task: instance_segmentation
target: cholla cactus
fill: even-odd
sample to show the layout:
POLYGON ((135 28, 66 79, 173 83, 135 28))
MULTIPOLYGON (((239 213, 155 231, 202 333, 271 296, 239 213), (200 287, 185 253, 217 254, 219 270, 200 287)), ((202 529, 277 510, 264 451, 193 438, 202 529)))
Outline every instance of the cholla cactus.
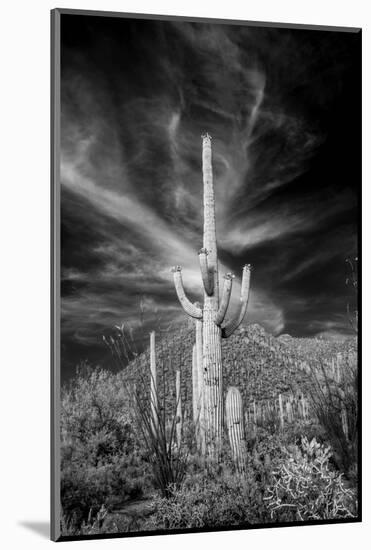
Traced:
POLYGON ((273 473, 272 484, 267 487, 267 495, 264 499, 267 503, 273 520, 278 521, 282 518, 285 521, 302 521, 353 518, 357 517, 357 500, 355 491, 351 489, 343 481, 343 474, 337 472, 332 469, 330 461, 332 453, 330 448, 320 444, 314 439, 310 442, 303 436, 300 447, 295 447, 287 453, 288 457, 273 473))
POLYGON ((233 459, 237 467, 240 472, 244 471, 245 467, 246 448, 243 407, 241 395, 237 387, 230 387, 228 390, 226 400, 226 420, 228 431, 228 433, 233 459))
POLYGON ((199 252, 199 259, 204 291, 204 298, 203 307, 190 301, 185 294, 182 280, 181 267, 177 266, 173 268, 174 283, 178 298, 185 312, 202 324, 202 361, 201 354, 197 354, 198 359, 199 381, 202 377, 200 424, 209 454, 217 459, 220 455, 223 421, 222 362, 221 343, 221 337, 230 337, 244 319, 247 307, 249 294, 251 269, 250 265, 244 265, 241 289, 240 305, 237 317, 225 323, 226 315, 232 288, 233 274, 225 274, 222 297, 219 301, 219 285, 214 193, 212 167, 211 137, 207 134, 202 136, 203 146, 202 152, 204 221, 203 246, 199 252))

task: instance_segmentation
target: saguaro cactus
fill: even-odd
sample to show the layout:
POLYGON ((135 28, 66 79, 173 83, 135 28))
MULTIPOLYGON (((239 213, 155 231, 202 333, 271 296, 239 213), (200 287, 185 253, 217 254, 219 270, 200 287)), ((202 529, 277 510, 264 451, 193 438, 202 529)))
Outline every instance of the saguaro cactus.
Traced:
POLYGON ((283 405, 282 394, 279 394, 278 402, 279 402, 280 423, 281 429, 284 429, 284 410, 283 405))
POLYGON ((200 421, 205 438, 207 448, 210 454, 217 457, 220 449, 223 425, 222 359, 221 346, 221 337, 230 337, 242 321, 246 312, 249 294, 251 265, 244 265, 243 272, 239 310, 236 318, 224 323, 232 289, 233 275, 229 273, 225 275, 222 297, 219 302, 219 284, 215 213, 215 204, 212 167, 211 137, 207 134, 202 136, 203 201, 204 215, 203 247, 199 252, 199 259, 204 291, 204 297, 203 308, 198 304, 193 304, 187 297, 184 290, 180 265, 173 268, 174 282, 178 298, 185 312, 190 316, 196 319, 196 335, 198 321, 202 329, 202 361, 199 353, 197 353, 198 362, 198 368, 202 373, 201 408, 200 421))
POLYGON ((197 353, 197 349, 195 343, 192 350, 192 394, 193 414, 193 418, 194 424, 197 424, 199 420, 200 402, 200 394, 198 382, 198 374, 197 353))
POLYGON ((287 401, 286 404, 286 411, 288 422, 291 423, 293 422, 293 418, 292 409, 291 401, 287 401))
POLYGON ((150 392, 151 417, 152 427, 155 434, 158 430, 158 403, 157 380, 156 358, 155 349, 155 333, 153 330, 150 334, 150 392))
POLYGON ((243 471, 245 467, 246 448, 243 407, 241 395, 237 387, 230 387, 228 390, 226 400, 226 418, 228 433, 233 459, 239 471, 243 471))
POLYGON ((181 445, 182 425, 182 405, 181 401, 180 378, 180 370, 177 370, 176 373, 176 425, 177 443, 178 449, 179 449, 181 445))

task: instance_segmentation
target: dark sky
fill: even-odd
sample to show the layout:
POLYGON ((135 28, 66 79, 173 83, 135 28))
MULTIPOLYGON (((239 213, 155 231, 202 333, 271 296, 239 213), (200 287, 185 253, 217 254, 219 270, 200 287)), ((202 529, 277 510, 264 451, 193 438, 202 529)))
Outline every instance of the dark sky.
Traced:
POLYGON ((124 320, 135 327, 139 321, 139 303, 143 304, 147 331, 159 316, 164 323, 185 319, 175 295, 170 268, 177 263, 183 266, 184 283, 191 298, 202 298, 197 252, 202 245, 202 207, 201 134, 207 130, 212 136, 214 176, 217 207, 217 233, 221 273, 232 270, 236 275, 232 307, 237 302, 242 265, 251 262, 254 267, 251 296, 246 323, 258 322, 274 334, 289 333, 294 336, 344 337, 350 331, 345 309, 351 292, 346 286, 346 258, 357 254, 357 207, 361 176, 360 33, 279 29, 202 23, 152 21, 88 16, 62 15, 62 158, 61 162, 62 198, 62 376, 68 376, 81 359, 110 366, 110 357, 102 342, 102 335, 124 320))

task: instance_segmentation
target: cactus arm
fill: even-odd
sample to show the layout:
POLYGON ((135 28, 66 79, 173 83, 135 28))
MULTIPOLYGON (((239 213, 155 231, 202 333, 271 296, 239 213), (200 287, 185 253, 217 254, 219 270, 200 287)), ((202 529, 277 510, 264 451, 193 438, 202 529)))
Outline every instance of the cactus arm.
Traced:
POLYGON ((185 293, 182 279, 181 270, 181 266, 177 266, 172 269, 174 280, 175 289, 179 300, 185 312, 191 317, 198 319, 202 319, 202 310, 198 307, 193 304, 187 297, 185 293))
POLYGON ((224 320, 228 307, 231 295, 233 278, 234 278, 234 274, 228 273, 224 277, 225 281, 224 282, 222 297, 221 303, 217 313, 215 317, 215 321, 216 325, 220 326, 224 320))
POLYGON ((209 269, 208 262, 207 258, 208 252, 206 248, 201 248, 199 252, 198 251, 199 257, 200 267, 202 278, 204 289, 208 296, 210 296, 213 294, 214 286, 214 279, 213 275, 209 269))
POLYGON ((241 287, 240 306, 239 311, 236 317, 227 323, 222 329, 222 337, 226 338, 230 337, 233 333, 239 326, 242 322, 245 316, 247 308, 250 288, 251 266, 246 264, 243 269, 242 283, 241 287))

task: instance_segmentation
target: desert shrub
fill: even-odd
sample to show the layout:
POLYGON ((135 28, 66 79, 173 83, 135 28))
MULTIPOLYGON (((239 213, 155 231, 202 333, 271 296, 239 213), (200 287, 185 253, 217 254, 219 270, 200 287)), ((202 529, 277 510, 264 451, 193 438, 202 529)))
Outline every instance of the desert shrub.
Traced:
POLYGON ((119 512, 110 512, 103 504, 95 515, 90 514, 87 520, 83 520, 81 524, 77 525, 63 514, 61 520, 62 530, 63 536, 74 536, 89 535, 123 533, 147 530, 148 526, 147 516, 151 513, 152 507, 144 513, 126 514, 119 512))
POLYGON ((265 505, 264 500, 266 476, 262 474, 263 470, 267 471, 267 466, 262 463, 250 467, 242 474, 238 474, 228 466, 221 464, 210 465, 202 472, 189 474, 180 488, 172 487, 170 497, 166 498, 156 497, 154 503, 154 513, 145 528, 160 529, 179 529, 241 525, 246 525, 254 523, 262 523, 268 519, 268 510, 265 505))
POLYGON ((239 524, 246 521, 245 508, 241 494, 241 486, 239 485, 239 494, 234 491, 236 487, 231 484, 208 482, 190 486, 186 485, 179 489, 174 488, 169 499, 157 498, 155 502, 156 513, 152 519, 154 528, 161 529, 170 529, 208 527, 239 524))
POLYGON ((68 517, 62 510, 61 525, 61 531, 63 536, 92 535, 105 532, 105 524, 108 511, 106 507, 103 504, 98 510, 96 514, 89 513, 88 518, 77 524, 74 518, 68 517))
POLYGON ((257 418, 257 427, 261 428, 267 431, 271 434, 277 433, 280 429, 281 422, 280 421, 280 415, 278 410, 273 407, 265 407, 265 415, 264 419, 260 417, 257 418))
POLYGON ((272 433, 264 427, 260 427, 253 432, 251 432, 247 438, 247 447, 248 451, 247 456, 247 463, 249 468, 261 463, 271 466, 266 472, 266 474, 270 473, 270 470, 278 465, 284 456, 283 448, 286 442, 285 436, 285 432, 280 432, 272 433))
POLYGON ((61 473, 61 500, 65 516, 76 526, 80 525, 90 517, 94 519, 103 503, 109 510, 129 499, 134 499, 142 496, 146 481, 141 474, 141 470, 133 458, 131 467, 129 457, 115 457, 112 461, 97 467, 75 463, 65 466, 61 473))
POLYGON ((125 389, 117 377, 98 367, 94 368, 84 363, 78 368, 76 377, 67 385, 62 388, 61 399, 61 430, 62 444, 68 447, 68 444, 84 446, 100 433, 112 434, 112 439, 101 452, 101 454, 116 452, 114 447, 123 443, 133 445, 134 439, 129 437, 132 426, 125 389))
POLYGON ((111 508, 130 499, 139 497, 149 484, 149 469, 145 454, 138 439, 128 408, 127 395, 115 376, 99 368, 93 369, 85 366, 78 371, 77 376, 70 385, 62 389, 61 410, 61 501, 66 524, 71 529, 81 529, 83 524, 87 522, 89 517, 93 521, 102 505, 111 508))
POLYGON ((265 500, 270 510, 271 519, 280 522, 289 521, 318 520, 348 518, 357 517, 357 507, 356 492, 345 484, 340 473, 331 468, 329 460, 331 456, 331 449, 313 439, 310 443, 303 437, 300 448, 294 445, 287 452, 287 458, 273 474, 273 481, 267 489, 268 495, 265 500))

